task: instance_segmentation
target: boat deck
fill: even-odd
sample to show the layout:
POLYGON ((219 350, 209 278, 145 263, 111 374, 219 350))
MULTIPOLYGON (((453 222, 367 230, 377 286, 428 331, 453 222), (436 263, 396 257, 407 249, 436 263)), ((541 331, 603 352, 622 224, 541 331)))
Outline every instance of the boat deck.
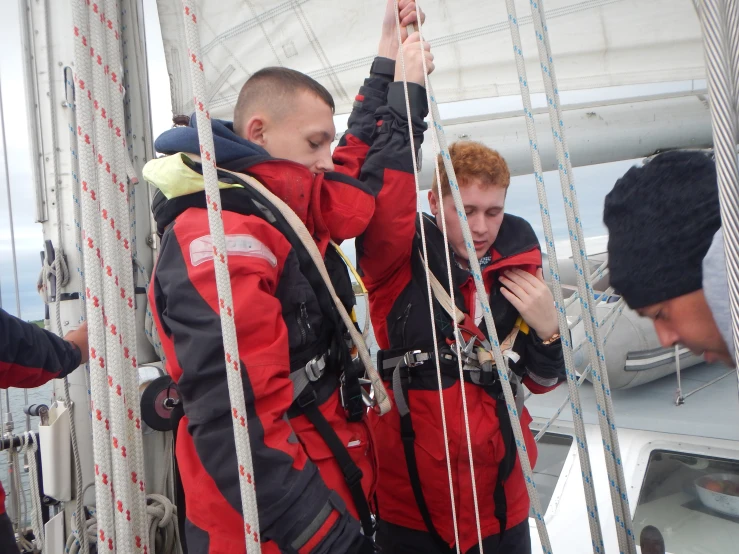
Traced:
MULTIPOLYGON (((739 402, 736 377, 731 375, 688 397, 682 406, 674 406, 677 383, 676 375, 671 375, 635 388, 612 391, 617 424, 619 428, 685 435, 739 441, 739 402)), ((719 364, 701 364, 682 371, 681 375, 683 396, 728 372, 729 368, 719 364)), ((533 395, 525 402, 533 418, 550 419, 568 395, 568 387, 564 385, 546 395, 533 395)), ((586 382, 581 386, 580 395, 586 423, 598 424, 595 396, 592 384, 586 382)), ((572 422, 571 410, 568 405, 559 417, 563 421, 572 422)))

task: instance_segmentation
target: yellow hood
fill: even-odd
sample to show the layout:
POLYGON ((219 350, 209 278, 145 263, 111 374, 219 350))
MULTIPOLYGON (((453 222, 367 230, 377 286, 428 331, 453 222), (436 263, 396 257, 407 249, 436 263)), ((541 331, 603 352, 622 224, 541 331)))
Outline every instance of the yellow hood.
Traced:
MULTIPOLYGON (((161 191, 168 200, 204 190, 204 179, 202 175, 190 167, 191 161, 187 154, 183 153, 176 154, 151 160, 144 165, 143 172, 144 179, 161 191)), ((243 188, 242 185, 219 182, 219 189, 243 188)))

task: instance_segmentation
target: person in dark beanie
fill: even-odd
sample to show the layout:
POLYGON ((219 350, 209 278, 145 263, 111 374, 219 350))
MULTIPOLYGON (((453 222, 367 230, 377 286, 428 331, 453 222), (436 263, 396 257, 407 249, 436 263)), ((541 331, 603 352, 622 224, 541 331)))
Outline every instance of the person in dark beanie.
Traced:
POLYGON ((720 361, 734 366, 734 358, 728 346, 731 336, 728 298, 723 291, 727 286, 725 273, 715 270, 722 265, 715 259, 724 255, 720 231, 721 224, 715 163, 708 155, 700 152, 674 151, 658 155, 641 167, 633 167, 618 181, 606 197, 603 217, 609 233, 608 249, 611 284, 631 309, 653 320, 660 343, 665 347, 680 343, 711 362, 720 361), (703 270, 710 267, 710 275, 703 270))

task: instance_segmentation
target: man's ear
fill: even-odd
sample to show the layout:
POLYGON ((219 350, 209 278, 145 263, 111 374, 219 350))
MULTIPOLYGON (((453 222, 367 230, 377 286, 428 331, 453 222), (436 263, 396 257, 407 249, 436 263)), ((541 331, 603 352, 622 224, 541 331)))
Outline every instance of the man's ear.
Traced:
POLYGON ((432 215, 437 216, 439 209, 439 203, 436 195, 433 190, 429 190, 428 195, 429 206, 431 211, 432 215))
POLYGON ((247 121, 242 130, 242 137, 260 146, 264 147, 266 144, 265 130, 267 125, 266 117, 258 114, 253 116, 247 121))

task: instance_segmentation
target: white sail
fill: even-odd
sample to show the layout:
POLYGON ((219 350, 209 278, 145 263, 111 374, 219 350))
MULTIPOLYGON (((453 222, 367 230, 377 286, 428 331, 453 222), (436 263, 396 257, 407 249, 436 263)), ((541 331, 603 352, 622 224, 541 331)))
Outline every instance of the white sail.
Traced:
MULTIPOLYGON (((267 65, 282 65, 305 72, 325 85, 337 101, 337 113, 349 113, 356 92, 375 54, 386 2, 349 2, 338 0, 300 0, 277 2, 270 0, 200 2, 201 36, 206 77, 212 88, 211 112, 215 117, 230 118, 240 87, 252 73, 267 65)), ((701 79, 705 76, 699 21, 692 0, 549 0, 545 3, 560 91, 649 83, 701 79)), ((421 4, 429 21, 424 27, 425 37, 432 42, 437 68, 433 79, 439 103, 520 93, 509 30, 508 17, 504 1, 471 1, 427 0, 421 4)), ((192 112, 180 2, 176 0, 157 0, 166 58, 172 80, 173 110, 178 115, 192 112)), ((515 0, 531 91, 543 93, 543 89, 529 0, 515 0)))

